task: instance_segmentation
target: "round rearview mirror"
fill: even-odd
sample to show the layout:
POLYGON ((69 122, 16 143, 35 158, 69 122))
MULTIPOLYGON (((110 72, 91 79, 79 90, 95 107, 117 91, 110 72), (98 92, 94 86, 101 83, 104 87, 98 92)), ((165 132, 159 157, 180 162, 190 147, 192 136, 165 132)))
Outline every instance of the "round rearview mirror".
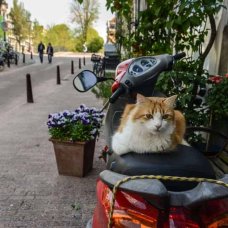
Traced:
POLYGON ((80 92, 85 92, 92 88, 92 87, 96 85, 97 81, 97 77, 96 76, 93 72, 88 70, 84 70, 76 76, 73 80, 73 84, 76 90, 78 90, 80 92))

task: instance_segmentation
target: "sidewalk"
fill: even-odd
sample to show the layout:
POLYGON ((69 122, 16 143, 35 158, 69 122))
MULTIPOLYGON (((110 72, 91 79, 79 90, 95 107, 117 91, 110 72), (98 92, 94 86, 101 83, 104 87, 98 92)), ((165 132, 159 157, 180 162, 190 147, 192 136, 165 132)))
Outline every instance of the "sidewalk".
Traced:
MULTIPOLYGON (((55 79, 49 81, 45 84, 36 89, 35 103, 25 103, 15 108, 0 116, 0 179, 0 228, 11 227, 45 228, 60 227, 74 227, 83 228, 91 217, 96 203, 95 191, 96 179, 98 175, 105 167, 104 162, 98 159, 99 154, 105 143, 103 133, 96 144, 93 169, 86 177, 82 178, 63 176, 58 175, 53 147, 51 142, 48 141, 48 129, 46 125, 48 114, 68 109, 72 110, 83 103, 89 106, 102 107, 102 100, 96 99, 95 95, 90 92, 84 93, 80 93, 75 90, 72 85, 72 80, 74 76, 68 75, 61 81, 61 85, 56 85, 55 79), (71 205, 75 205, 78 210, 74 210, 71 205)), ((91 65, 88 60, 85 69, 91 69, 91 65)))

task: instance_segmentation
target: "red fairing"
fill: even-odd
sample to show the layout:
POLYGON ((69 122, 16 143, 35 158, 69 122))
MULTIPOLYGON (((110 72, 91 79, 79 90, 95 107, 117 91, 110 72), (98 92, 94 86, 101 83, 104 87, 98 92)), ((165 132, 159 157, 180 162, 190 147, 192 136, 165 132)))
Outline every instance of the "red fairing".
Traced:
POLYGON ((108 226, 108 215, 104 205, 103 206, 102 200, 103 196, 107 190, 108 187, 100 180, 98 180, 97 183, 96 187, 97 201, 96 207, 93 216, 93 222, 92 227, 95 228, 107 228, 108 226))
POLYGON ((131 59, 126 60, 122 62, 117 66, 116 71, 116 76, 118 76, 123 70, 125 73, 128 67, 132 62, 134 59, 135 58, 131 58, 131 59))
POLYGON ((115 76, 115 80, 117 80, 113 83, 112 88, 112 93, 116 91, 115 90, 119 87, 120 83, 119 83, 122 78, 125 74, 127 70, 129 65, 131 64, 134 59, 129 59, 127 60, 126 60, 122 62, 117 66, 115 76))
POLYGON ((126 71, 121 71, 123 72, 119 73, 120 74, 115 77, 115 81, 112 85, 112 89, 111 87, 112 93, 113 93, 117 90, 120 84, 120 81, 124 75, 125 75, 126 71))

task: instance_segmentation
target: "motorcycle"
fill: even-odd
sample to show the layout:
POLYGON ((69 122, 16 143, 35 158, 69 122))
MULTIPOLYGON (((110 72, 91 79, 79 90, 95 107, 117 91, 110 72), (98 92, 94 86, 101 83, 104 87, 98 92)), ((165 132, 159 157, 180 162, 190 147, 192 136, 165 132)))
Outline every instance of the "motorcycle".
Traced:
MULTIPOLYGON (((92 219, 87 223, 87 228, 128 227, 155 227, 162 228, 175 227, 179 228, 226 227, 228 226, 228 184, 227 163, 226 170, 223 174, 217 175, 206 156, 193 147, 185 145, 178 145, 176 149, 170 153, 151 153, 139 154, 132 152, 120 156, 111 152, 111 142, 112 136, 120 123, 120 119, 126 104, 131 103, 135 103, 136 94, 138 93, 150 97, 163 95, 156 90, 155 84, 161 72, 171 70, 174 63, 185 56, 184 52, 173 56, 168 54, 153 56, 146 56, 127 60, 121 63, 117 66, 115 79, 112 88, 112 95, 103 107, 102 111, 108 106, 105 122, 105 131, 107 146, 103 152, 106 156, 107 168, 100 173, 97 181, 96 190, 97 202, 92 219)), ((74 88, 80 92, 86 92, 98 83, 108 80, 110 78, 98 77, 92 72, 88 70, 84 70, 74 78, 73 82, 74 88)), ((227 137, 222 135, 224 143, 228 144, 227 137)))

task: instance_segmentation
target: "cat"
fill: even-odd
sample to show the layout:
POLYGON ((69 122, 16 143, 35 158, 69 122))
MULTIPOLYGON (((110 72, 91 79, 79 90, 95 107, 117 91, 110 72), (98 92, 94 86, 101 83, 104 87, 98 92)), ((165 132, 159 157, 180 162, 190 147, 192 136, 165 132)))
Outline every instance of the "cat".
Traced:
POLYGON ((146 97, 138 93, 136 99, 137 100, 136 104, 127 104, 122 115, 120 124, 112 139, 112 148, 113 152, 119 155, 122 155, 129 152, 144 153, 151 153, 171 151, 179 144, 187 144, 183 139, 185 132, 186 124, 185 119, 183 115, 180 111, 174 110, 176 100, 177 96, 175 95, 167 98, 151 97, 146 97))

